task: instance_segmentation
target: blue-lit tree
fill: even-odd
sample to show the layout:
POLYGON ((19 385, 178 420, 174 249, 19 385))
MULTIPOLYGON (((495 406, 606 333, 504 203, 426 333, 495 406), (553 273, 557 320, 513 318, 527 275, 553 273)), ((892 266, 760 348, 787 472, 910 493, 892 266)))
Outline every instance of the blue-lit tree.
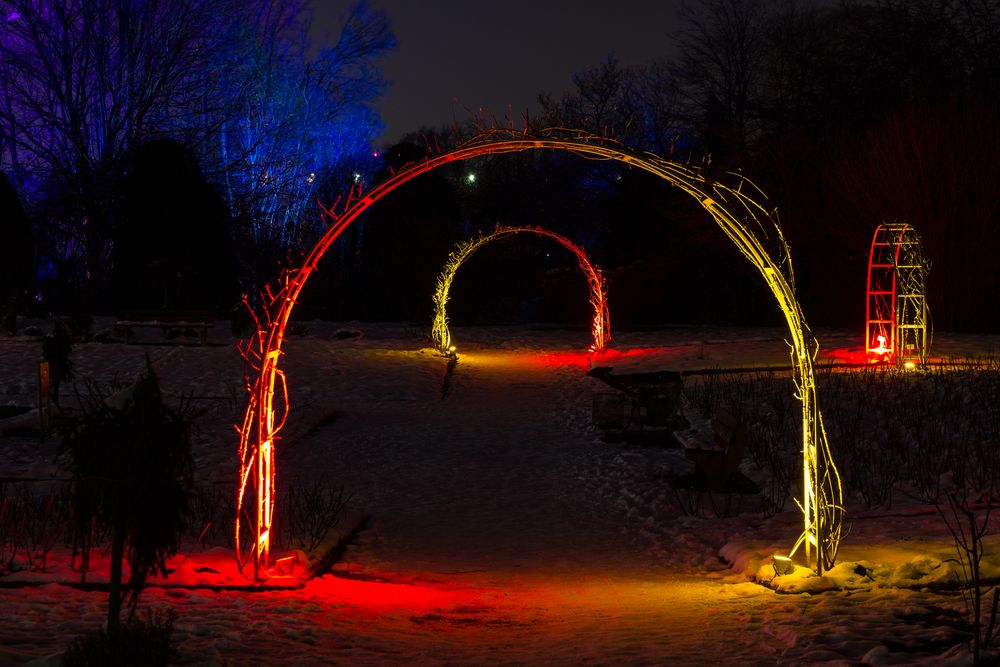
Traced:
POLYGON ((137 139, 177 128, 189 129, 198 109, 223 105, 223 97, 210 86, 207 57, 220 43, 218 3, 207 0, 124 2, 117 0, 4 0, 0 5, 0 134, 7 138, 2 161, 28 185, 29 204, 47 203, 50 216, 60 219, 61 248, 82 258, 86 276, 100 281, 108 255, 108 239, 115 196, 115 184, 124 156, 137 139))
POLYGON ((300 226, 320 184, 335 177, 348 182, 361 170, 380 120, 368 105, 384 87, 373 60, 393 44, 385 19, 361 1, 348 12, 337 46, 309 60, 307 54, 308 3, 273 0, 0 0, 0 167, 15 175, 35 216, 51 222, 45 252, 78 260, 94 294, 105 294, 111 230, 115 220, 127 157, 139 144, 152 139, 176 139, 194 150, 252 237, 251 246, 291 250, 304 234, 300 226))
POLYGON ((244 254, 266 266, 313 238, 320 221, 315 201, 325 190, 342 191, 371 172, 371 141, 381 128, 380 117, 369 107, 386 86, 374 60, 395 45, 384 16, 372 10, 365 2, 355 3, 344 18, 338 43, 310 58, 307 53, 305 3, 283 3, 275 15, 270 3, 261 3, 253 32, 242 37, 248 50, 224 53, 223 58, 236 59, 236 66, 221 68, 231 76, 226 83, 236 94, 234 111, 220 123, 217 157, 225 192, 240 230, 244 254))

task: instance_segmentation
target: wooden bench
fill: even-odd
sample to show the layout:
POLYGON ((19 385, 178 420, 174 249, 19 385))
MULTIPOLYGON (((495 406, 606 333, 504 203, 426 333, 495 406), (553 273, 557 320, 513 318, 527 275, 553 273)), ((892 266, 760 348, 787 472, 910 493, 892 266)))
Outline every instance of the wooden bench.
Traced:
POLYGON ((714 419, 710 420, 700 415, 689 416, 690 428, 673 432, 673 439, 685 452, 686 457, 694 463, 696 477, 708 490, 723 490, 741 463, 746 446, 747 436, 746 424, 727 411, 719 410, 714 419))
POLYGON ((634 426, 641 430, 647 427, 669 427, 681 404, 682 379, 679 372, 674 371, 622 374, 614 374, 610 367, 596 367, 587 372, 588 376, 596 378, 619 392, 602 392, 593 394, 592 420, 595 426, 606 429, 628 429, 634 426))
POLYGON ((120 314, 115 324, 116 329, 121 331, 128 343, 134 342, 133 328, 155 327, 162 329, 166 336, 173 329, 186 330, 194 330, 198 332, 200 344, 205 345, 207 341, 208 329, 214 326, 215 317, 214 312, 207 310, 139 310, 127 311, 120 314))

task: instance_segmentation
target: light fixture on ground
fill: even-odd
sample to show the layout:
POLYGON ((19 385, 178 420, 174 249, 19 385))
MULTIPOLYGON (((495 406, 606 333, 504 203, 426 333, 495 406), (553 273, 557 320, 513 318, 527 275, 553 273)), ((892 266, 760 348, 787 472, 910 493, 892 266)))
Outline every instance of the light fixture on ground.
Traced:
POLYGON ((792 559, 786 556, 776 554, 772 556, 772 564, 776 576, 784 576, 792 573, 795 567, 792 559))

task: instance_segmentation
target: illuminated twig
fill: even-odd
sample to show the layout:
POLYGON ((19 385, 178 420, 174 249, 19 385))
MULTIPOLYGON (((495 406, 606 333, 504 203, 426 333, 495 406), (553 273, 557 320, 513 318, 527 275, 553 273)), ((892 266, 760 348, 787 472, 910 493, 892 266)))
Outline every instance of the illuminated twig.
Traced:
POLYGON ((493 241, 519 233, 528 233, 552 238, 574 254, 590 288, 590 302, 594 310, 591 330, 593 338, 592 351, 600 353, 605 351, 610 340, 610 319, 607 305, 606 284, 601 269, 592 264, 583 249, 561 235, 539 227, 497 226, 493 232, 478 235, 457 245, 456 249, 450 254, 443 270, 438 279, 433 297, 435 311, 431 334, 433 344, 443 355, 452 351, 452 342, 446 312, 446 305, 449 299, 451 284, 460 266, 479 248, 493 241))
POLYGON ((831 456, 817 400, 814 373, 815 344, 795 295, 791 258, 774 211, 763 207, 764 196, 754 184, 737 173, 723 175, 727 182, 735 180, 732 187, 703 175, 699 168, 665 160, 653 154, 637 152, 610 140, 580 131, 554 129, 532 134, 526 130, 489 129, 450 151, 408 165, 367 192, 354 187, 344 202, 323 210, 330 217, 330 225, 305 258, 299 270, 288 276, 278 292, 266 291, 265 312, 252 345, 245 345, 250 367, 259 369, 255 380, 249 384, 250 398, 241 431, 239 504, 236 539, 241 542, 239 523, 248 485, 255 486, 257 506, 256 526, 249 550, 238 544, 235 551, 240 562, 253 555, 255 578, 267 564, 271 523, 274 507, 274 438, 288 411, 287 391, 278 365, 287 324, 299 294, 318 263, 338 236, 374 203, 411 179, 447 164, 481 156, 537 150, 564 150, 589 159, 617 161, 659 176, 697 200, 736 247, 762 275, 784 315, 788 326, 796 391, 802 407, 803 494, 799 504, 804 516, 804 530, 792 553, 804 544, 808 563, 814 547, 817 572, 830 567, 836 558, 844 511, 839 477, 831 456), (283 418, 275 421, 276 388, 283 418), (770 252, 764 246, 765 240, 773 246, 770 252))

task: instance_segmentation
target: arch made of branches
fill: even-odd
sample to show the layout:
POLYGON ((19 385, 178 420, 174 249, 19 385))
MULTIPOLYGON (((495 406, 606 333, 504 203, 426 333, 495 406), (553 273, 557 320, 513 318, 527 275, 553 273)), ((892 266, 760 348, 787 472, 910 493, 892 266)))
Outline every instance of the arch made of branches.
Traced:
POLYGON ((536 133, 511 129, 495 129, 480 134, 456 148, 409 165, 364 193, 358 188, 326 211, 330 223, 297 270, 286 273, 275 288, 265 288, 262 305, 251 309, 257 332, 239 345, 249 368, 247 383, 249 398, 240 431, 239 455, 240 462, 235 539, 236 557, 241 571, 252 558, 254 578, 259 579, 269 560, 270 536, 275 499, 275 448, 289 411, 285 373, 280 367, 285 331, 301 291, 321 259, 341 233, 368 208, 406 182, 442 166, 482 156, 541 150, 565 151, 588 159, 613 161, 654 174, 695 199, 764 279, 787 322, 796 396, 800 401, 802 421, 802 496, 797 502, 803 514, 803 531, 789 553, 790 558, 803 545, 809 565, 815 548, 815 564, 819 574, 834 564, 841 536, 843 511, 841 482, 830 452, 818 402, 813 368, 817 344, 809 330, 795 292, 791 257, 775 212, 764 207, 765 195, 741 174, 710 174, 700 168, 667 160, 653 154, 637 152, 606 138, 575 131, 552 129, 536 133))
POLYGON ((610 340, 610 321, 607 303, 606 284, 602 271, 591 263, 583 248, 558 233, 536 226, 498 226, 492 232, 479 234, 465 241, 460 242, 449 256, 445 266, 437 281, 433 298, 435 310, 431 334, 433 344, 443 355, 452 352, 452 340, 447 318, 446 305, 449 299, 451 285, 458 270, 469 257, 486 244, 517 234, 531 234, 552 239, 571 252, 575 257, 590 287, 590 302, 594 310, 591 331, 594 340, 589 350, 599 353, 604 352, 610 340))

